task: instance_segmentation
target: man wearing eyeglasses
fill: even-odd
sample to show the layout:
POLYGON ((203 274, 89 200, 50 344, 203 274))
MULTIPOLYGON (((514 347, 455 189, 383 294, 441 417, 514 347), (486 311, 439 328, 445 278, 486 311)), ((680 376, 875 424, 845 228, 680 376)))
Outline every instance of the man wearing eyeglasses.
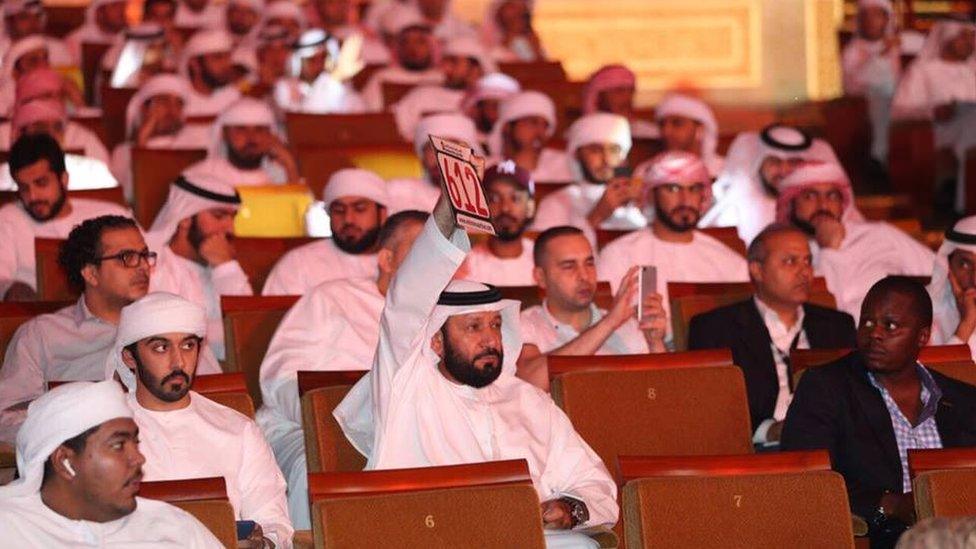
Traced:
POLYGON ((837 299, 837 308, 857 318, 865 295, 874 283, 888 275, 931 276, 935 257, 932 251, 892 225, 879 222, 855 222, 845 215, 853 206, 853 194, 850 181, 841 167, 835 163, 809 163, 801 166, 781 181, 776 206, 776 221, 790 223, 807 233, 810 240, 815 275, 825 277, 828 289, 837 299))
POLYGON ((34 238, 66 238, 73 227, 85 220, 102 215, 115 215, 131 217, 131 212, 119 205, 103 201, 69 197, 67 191, 69 179, 63 150, 55 139, 45 134, 21 136, 10 150, 9 167, 17 188, 17 201, 0 207, 0 296, 0 300, 11 301, 32 300, 36 298, 36 268, 34 238))
POLYGON ((664 309, 670 318, 670 309, 667 288, 669 282, 744 282, 748 280, 748 269, 745 259, 720 241, 695 229, 711 198, 711 179, 705 164, 696 154, 680 151, 670 151, 661 154, 638 166, 634 175, 642 182, 644 209, 651 221, 647 227, 618 238, 604 247, 597 260, 597 271, 601 279, 609 281, 615 294, 619 292, 629 270, 635 266, 656 266, 656 290, 663 298, 664 309))
MULTIPOLYGON (((12 443, 26 415, 27 404, 45 392, 48 381, 95 381, 104 379, 105 361, 114 341, 121 309, 144 296, 150 288, 151 272, 156 262, 156 253, 149 250, 136 223, 128 217, 109 215, 87 220, 72 230, 60 251, 59 262, 72 285, 81 291, 82 295, 76 303, 52 313, 36 317, 20 327, 11 340, 0 373, 0 440, 12 443)), ((212 352, 206 347, 200 352, 200 374, 219 373, 220 367, 212 352)))

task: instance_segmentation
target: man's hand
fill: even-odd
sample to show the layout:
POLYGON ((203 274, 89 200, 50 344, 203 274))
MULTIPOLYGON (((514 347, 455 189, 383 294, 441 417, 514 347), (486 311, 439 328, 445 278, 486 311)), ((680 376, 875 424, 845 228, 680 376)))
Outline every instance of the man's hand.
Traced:
POLYGON ((663 306, 663 297, 657 293, 653 293, 645 296, 642 309, 643 316, 639 321, 639 326, 645 336, 650 352, 654 353, 667 351, 665 343, 665 339, 667 332, 668 318, 663 306))
POLYGON ((267 153, 270 159, 283 166, 286 172, 287 181, 291 183, 295 183, 300 181, 300 177, 296 162, 292 154, 280 139, 272 134, 267 153))
POLYGON ((12 302, 23 301, 32 301, 36 300, 37 296, 36 292, 31 287, 25 283, 17 281, 10 286, 4 296, 4 301, 12 302))
POLYGON ((901 44, 901 40, 900 35, 896 34, 888 36, 883 39, 884 48, 881 52, 882 55, 886 54, 893 48, 900 48, 901 44))
POLYGON ((883 495, 880 501, 880 505, 884 508, 885 513, 888 517, 897 519, 907 525, 913 525, 916 519, 914 501, 912 493, 904 494, 900 494, 888 493, 883 495))
POLYGON ((950 120, 955 117, 957 108, 955 103, 949 103, 947 104, 939 105, 934 108, 933 116, 936 122, 945 122, 950 120))
POLYGON ((615 329, 636 316, 636 310, 635 299, 638 290, 637 283, 638 266, 632 266, 623 277, 611 307, 605 317, 606 321, 615 329))
POLYGON ((601 198, 588 214, 587 219, 591 226, 598 229, 600 224, 612 215, 616 209, 628 203, 636 198, 635 186, 630 178, 614 178, 606 184, 604 192, 601 198))
POLYGON ((234 260, 236 256, 236 250, 227 235, 221 232, 212 235, 204 239, 198 248, 198 252, 203 259, 212 267, 216 267, 224 263, 234 260))
POLYGON ((276 546, 272 541, 264 536, 260 524, 256 524, 250 536, 246 539, 242 540, 238 540, 238 549, 272 549, 276 546))
POLYGON ((976 288, 963 289, 952 270, 949 270, 948 277, 960 316, 960 322, 954 335, 962 341, 967 342, 976 329, 976 288))
POLYGON ((814 218, 813 223, 815 230, 815 239, 822 248, 839 249, 842 242, 846 234, 846 231, 841 221, 826 215, 821 215, 814 218))
POLYGON ((571 510, 568 504, 560 500, 556 499, 541 503, 541 507, 543 523, 545 529, 558 529, 563 530, 572 528, 572 517, 571 510))

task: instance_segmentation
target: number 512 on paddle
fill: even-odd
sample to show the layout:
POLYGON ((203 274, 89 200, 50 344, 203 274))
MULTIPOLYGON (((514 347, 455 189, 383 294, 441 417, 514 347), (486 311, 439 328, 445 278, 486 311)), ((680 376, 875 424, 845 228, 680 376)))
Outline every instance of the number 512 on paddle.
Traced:
POLYGON ((469 147, 440 137, 430 136, 430 140, 435 152, 443 184, 442 191, 447 193, 454 211, 457 224, 469 231, 495 235, 487 200, 482 184, 485 164, 485 159, 478 155, 469 147))

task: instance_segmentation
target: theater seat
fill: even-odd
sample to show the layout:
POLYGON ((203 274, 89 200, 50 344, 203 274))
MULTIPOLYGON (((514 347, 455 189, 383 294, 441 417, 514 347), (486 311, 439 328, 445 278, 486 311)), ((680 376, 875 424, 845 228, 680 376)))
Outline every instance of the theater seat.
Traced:
POLYGON ((206 157, 206 151, 201 149, 162 149, 132 148, 133 211, 136 219, 143 228, 149 229, 158 213, 166 201, 171 183, 188 167, 206 157))
POLYGON ((111 44, 87 42, 81 42, 81 68, 83 83, 84 98, 87 104, 95 106, 96 78, 100 70, 102 59, 107 51, 111 48, 111 44))
POLYGON ((734 365, 730 349, 718 349, 716 350, 701 350, 667 353, 624 355, 562 356, 554 355, 547 359, 550 379, 563 374, 575 372, 587 372, 645 370, 675 368, 726 366, 734 365))
POLYGON ((235 514, 227 496, 225 480, 221 476, 197 479, 147 482, 141 482, 138 496, 145 498, 164 501, 182 509, 195 517, 209 529, 225 547, 237 547, 235 514))
MULTIPOLYGON (((68 195, 69 199, 79 198, 109 202, 127 207, 121 187, 110 187, 108 188, 77 190, 72 190, 68 191, 68 195)), ((17 201, 18 200, 16 191, 0 191, 0 206, 17 201)))
POLYGON ((227 372, 240 372, 244 375, 248 391, 255 407, 259 408, 262 402, 259 379, 260 366, 274 333, 284 316, 300 296, 221 296, 221 306, 225 335, 226 356, 224 366, 227 372))
POLYGON ((933 205, 932 198, 935 193, 937 159, 932 122, 923 120, 893 121, 889 130, 889 142, 888 169, 891 186, 894 192, 908 194, 913 197, 916 213, 923 217, 929 214, 933 205))
POLYGON ((79 297, 80 293, 69 285, 67 275, 58 262, 59 249, 64 240, 60 239, 35 238, 36 279, 37 299, 41 301, 58 301, 75 300, 79 297))
POLYGON ((913 489, 917 518, 920 520, 932 517, 963 517, 976 515, 976 468, 936 470, 922 473, 914 478, 913 489))
POLYGON ((669 476, 726 476, 783 473, 794 473, 831 470, 830 457, 826 450, 814 450, 810 451, 791 451, 725 456, 619 456, 617 474, 621 484, 640 478, 669 476))
POLYGON ((286 116, 286 126, 290 146, 295 147, 307 146, 338 147, 389 145, 401 144, 403 140, 399 133, 392 113, 334 114, 316 114, 289 112, 286 116))
POLYGON ((312 371, 299 371, 298 376, 299 394, 301 399, 303 427, 305 438, 307 468, 309 473, 348 471, 360 471, 366 466, 366 458, 349 442, 332 413, 355 383, 364 375, 367 371, 338 371, 332 372, 312 371))
MULTIPOLYGON (((976 384, 976 366, 973 362, 968 344, 954 345, 928 346, 921 349, 918 360, 927 367, 948 376, 970 384, 976 384)), ((790 361, 793 371, 794 385, 799 382, 800 377, 804 371, 812 367, 821 366, 834 361, 850 353, 853 349, 794 349, 790 355, 790 361)))
POLYGON ((498 65, 499 72, 508 75, 521 83, 526 82, 546 81, 565 82, 567 77, 565 70, 560 61, 556 61, 542 60, 543 61, 519 62, 500 62, 498 65))
POLYGON ((631 549, 646 548, 747 549, 779 549, 787 547, 830 548, 854 547, 852 522, 845 484, 841 475, 831 471, 759 475, 654 477, 628 482, 622 493, 627 547, 631 549))
POLYGON ((415 83, 382 82, 382 91, 384 110, 388 110, 406 96, 411 91, 420 85, 415 83))
POLYGON ((72 303, 71 301, 38 301, 34 302, 0 302, 0 360, 6 355, 6 351, 11 339, 18 328, 27 321, 39 315, 54 312, 72 303))
POLYGON ((544 548, 545 544, 538 497, 532 485, 526 461, 518 460, 427 468, 315 474, 309 475, 309 486, 315 547, 382 547, 389 546, 437 548, 473 547, 486 548, 544 548))
POLYGON ((254 420, 255 414, 255 406, 249 394, 244 374, 239 372, 234 372, 199 376, 195 378, 192 389, 196 392, 207 398, 237 411, 254 420))
POLYGON ((729 365, 717 365, 709 367, 638 368, 602 369, 574 371, 557 375, 552 381, 552 397, 568 416, 578 432, 611 470, 619 455, 720 455, 747 454, 753 452, 752 435, 744 379, 740 368, 729 365))
POLYGON ((937 470, 960 469, 976 469, 976 447, 963 447, 961 448, 924 449, 908 449, 908 461, 910 473, 912 478, 924 473, 937 470))
MULTIPOLYGON (((750 282, 710 283, 681 282, 668 282, 668 298, 670 303, 673 340, 676 350, 687 350, 690 322, 695 316, 747 299, 753 295, 754 289, 750 282)), ((835 298, 827 289, 825 280, 821 277, 815 277, 812 282, 809 302, 823 307, 836 308, 835 298)))
POLYGON ((103 122, 105 129, 106 140, 105 145, 110 151, 119 144, 125 141, 125 134, 126 110, 129 102, 136 92, 137 88, 115 88, 110 86, 108 80, 110 76, 103 80, 99 89, 99 95, 102 104, 103 122))

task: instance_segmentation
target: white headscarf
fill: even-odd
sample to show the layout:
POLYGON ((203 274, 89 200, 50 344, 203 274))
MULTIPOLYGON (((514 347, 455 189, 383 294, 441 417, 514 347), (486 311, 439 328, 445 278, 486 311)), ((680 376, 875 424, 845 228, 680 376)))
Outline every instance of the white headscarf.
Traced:
POLYGON ((934 312, 933 316, 936 327, 943 336, 948 337, 955 333, 960 321, 960 316, 951 284, 948 279, 949 271, 948 258, 954 251, 959 250, 970 252, 976 254, 976 242, 968 243, 960 241, 967 237, 976 239, 976 216, 970 216, 957 221, 951 230, 947 234, 945 239, 937 252, 931 280, 928 290, 932 300, 934 312))
POLYGON ((223 131, 226 126, 267 126, 273 133, 277 134, 277 127, 273 112, 266 102, 248 97, 243 97, 232 104, 218 116, 213 126, 211 136, 211 144, 208 150, 208 155, 227 157, 227 148, 223 131))
POLYGON ((107 380, 112 380, 116 374, 130 392, 136 390, 136 374, 124 362, 122 356, 123 348, 143 339, 168 333, 181 333, 192 334, 204 339, 206 335, 207 320, 204 308, 177 295, 164 292, 153 292, 124 307, 121 311, 116 338, 111 352, 106 359, 105 375, 107 380))
MULTIPOLYGON (((893 35, 897 30, 897 24, 896 15, 893 6, 889 0, 858 0, 858 12, 871 8, 879 8, 885 11, 889 17, 885 31, 885 35, 893 35)), ((860 26, 855 26, 855 35, 860 38, 860 26)))
POLYGON ((632 144, 629 121, 624 117, 614 114, 598 112, 585 115, 575 121, 567 131, 567 146, 566 150, 568 163, 575 180, 579 181, 583 179, 582 170, 575 154, 580 147, 596 143, 606 143, 617 144, 621 149, 624 157, 628 154, 632 144))
MULTIPOLYGON (((974 30, 974 24, 965 22, 953 20, 939 20, 932 28, 929 32, 921 49, 917 56, 917 60, 931 60, 940 58, 943 46, 948 42, 953 39, 966 29, 974 30)), ((973 62, 976 54, 970 56, 967 62, 973 62)))
POLYGON ((416 27, 430 27, 419 10, 415 5, 409 3, 391 2, 391 5, 384 11, 379 24, 380 30, 386 35, 391 36, 395 36, 407 28, 416 27))
POLYGON ((115 381, 97 382, 74 382, 55 387, 29 404, 26 418, 16 437, 16 449, 19 478, 0 488, 0 499, 31 495, 39 492, 43 481, 44 464, 55 450, 66 441, 108 421, 119 418, 132 418, 133 414, 126 401, 124 393, 115 381))
POLYGON ((209 209, 221 207, 239 208, 241 198, 233 186, 209 171, 188 169, 170 186, 167 200, 156 217, 146 238, 152 248, 160 248, 167 245, 181 221, 209 209))
POLYGON ((142 108, 146 102, 154 97, 167 94, 179 97, 186 106, 190 93, 190 84, 185 78, 172 74, 159 74, 146 81, 132 97, 127 105, 126 114, 126 134, 130 139, 134 139, 136 130, 141 124, 142 108))
POLYGON ((187 43, 183 49, 180 67, 181 74, 185 76, 189 77, 188 65, 190 60, 203 55, 217 53, 230 53, 234 50, 233 38, 226 31, 218 29, 198 30, 187 43))
POLYGON ((462 101, 460 108, 462 112, 468 112, 477 104, 482 101, 492 99, 499 100, 503 100, 513 96, 521 91, 521 86, 518 81, 511 77, 502 73, 494 72, 482 76, 468 91, 462 101))
POLYGON ((304 31, 299 38, 298 42, 293 46, 293 51, 289 60, 290 74, 297 78, 301 75, 302 60, 311 57, 323 51, 326 55, 325 71, 329 72, 329 64, 328 60, 337 58, 339 54, 339 44, 337 39, 322 29, 316 28, 304 31))
POLYGON ((476 127, 470 119, 460 114, 452 113, 442 113, 428 116, 421 119, 416 128, 414 136, 414 147, 418 158, 422 158, 424 147, 428 144, 430 135, 451 139, 456 139, 462 141, 475 150, 478 155, 483 154, 479 145, 476 127))
POLYGON ((477 60, 484 73, 489 73, 497 71, 497 67, 492 59, 480 41, 473 36, 467 35, 461 35, 447 41, 441 56, 450 56, 467 58, 471 58, 477 60))
POLYGON ((704 163, 709 166, 713 163, 717 153, 719 130, 714 114, 709 106, 702 100, 683 94, 669 94, 655 107, 655 117, 658 122, 665 117, 674 116, 692 119, 701 124, 704 131, 701 154, 704 163))
MULTIPOLYGON (((502 343, 503 359, 502 370, 498 378, 486 387, 478 390, 510 391, 515 385, 524 383, 516 378, 516 363, 522 344, 519 323, 520 302, 513 300, 501 299, 496 290, 484 284, 466 280, 452 280, 442 294, 430 317, 422 329, 423 337, 407 359, 408 364, 419 361, 435 370, 441 360, 431 347, 430 341, 451 316, 500 310, 502 318, 502 343), (445 304, 466 301, 491 301, 487 303, 460 305, 445 304)), ((369 374, 361 379, 337 408, 335 414, 343 426, 344 431, 359 450, 372 457, 375 437, 375 423, 372 416, 373 401, 369 374)), ((462 441, 471 434, 466 427, 453 441, 462 441)))
POLYGON ((7 51, 3 58, 1 70, 4 81, 13 86, 13 72, 17 61, 27 53, 39 49, 43 49, 49 51, 47 43, 44 37, 40 35, 32 35, 14 42, 7 51))
POLYGON ((515 94, 502 101, 499 107, 499 117, 494 126, 488 140, 488 145, 492 154, 498 156, 502 155, 504 147, 503 138, 503 131, 508 124, 514 121, 531 116, 538 116, 544 118, 549 124, 546 135, 546 139, 552 136, 556 128, 557 123, 555 107, 553 101, 546 94, 536 91, 524 91, 515 94))
POLYGON ((323 191, 322 199, 327 209, 335 199, 352 196, 366 198, 383 206, 387 206, 389 201, 387 194, 385 181, 373 172, 367 170, 350 168, 336 171, 330 177, 323 191))

